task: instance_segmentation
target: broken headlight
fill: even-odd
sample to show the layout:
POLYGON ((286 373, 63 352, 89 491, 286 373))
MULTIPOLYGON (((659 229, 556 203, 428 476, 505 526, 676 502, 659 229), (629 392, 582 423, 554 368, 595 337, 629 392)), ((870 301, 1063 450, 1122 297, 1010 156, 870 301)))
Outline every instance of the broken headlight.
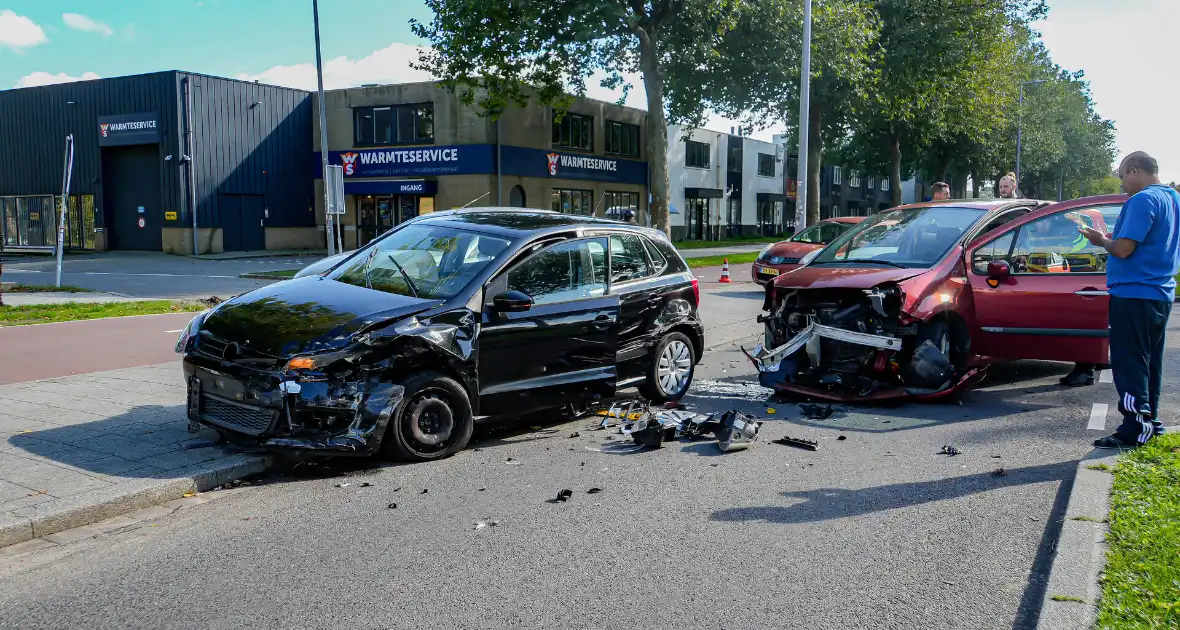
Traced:
POLYGON ((334 364, 338 362, 355 356, 355 352, 345 350, 345 351, 328 352, 320 354, 296 356, 291 358, 287 363, 285 367, 285 371, 322 371, 334 364))
POLYGON ((186 350, 189 340, 193 338, 198 334, 201 325, 205 316, 208 311, 202 311, 192 318, 182 331, 177 341, 174 349, 176 353, 182 353, 186 350))

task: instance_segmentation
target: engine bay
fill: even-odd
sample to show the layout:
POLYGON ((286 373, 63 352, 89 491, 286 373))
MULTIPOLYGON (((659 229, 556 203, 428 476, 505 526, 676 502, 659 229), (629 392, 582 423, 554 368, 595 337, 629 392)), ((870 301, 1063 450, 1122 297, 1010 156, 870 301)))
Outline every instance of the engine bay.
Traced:
POLYGON ((901 388, 910 394, 933 393, 952 386, 955 374, 952 358, 952 337, 946 322, 920 322, 906 316, 902 309, 904 294, 897 284, 888 284, 868 289, 770 289, 759 322, 765 325, 764 341, 749 356, 758 370, 761 385, 774 389, 789 385, 855 397, 869 396, 887 390, 901 388))

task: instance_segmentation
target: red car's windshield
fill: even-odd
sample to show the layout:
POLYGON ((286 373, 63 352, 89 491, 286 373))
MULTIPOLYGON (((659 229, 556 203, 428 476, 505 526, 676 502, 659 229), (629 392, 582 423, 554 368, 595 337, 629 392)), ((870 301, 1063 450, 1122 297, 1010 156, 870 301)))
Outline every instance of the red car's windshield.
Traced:
POLYGON ((986 210, 973 208, 934 206, 928 207, 880 212, 842 234, 828 245, 810 264, 850 263, 854 262, 871 263, 910 268, 928 268, 938 262, 962 236, 986 214, 986 210))
POLYGON ((829 243, 850 227, 848 224, 833 222, 822 222, 811 226, 790 238, 789 241, 792 242, 821 245, 829 243))

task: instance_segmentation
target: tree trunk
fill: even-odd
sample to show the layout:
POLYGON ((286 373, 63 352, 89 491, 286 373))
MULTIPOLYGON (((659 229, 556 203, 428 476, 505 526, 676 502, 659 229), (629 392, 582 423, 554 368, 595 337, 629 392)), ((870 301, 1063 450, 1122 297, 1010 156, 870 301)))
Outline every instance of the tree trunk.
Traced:
POLYGON ((667 152, 668 145, 667 128, 664 105, 664 80, 660 69, 655 36, 641 38, 640 62, 647 101, 647 153, 650 172, 648 189, 651 196, 650 209, 652 226, 670 236, 669 213, 669 178, 667 152))
MULTIPOLYGON (((823 104, 813 100, 809 109, 808 150, 808 156, 806 226, 814 225, 820 221, 820 187, 823 149, 822 122, 823 104)), ((804 226, 796 226, 796 232, 801 231, 804 226)))
MULTIPOLYGON (((894 128, 891 133, 890 142, 890 177, 892 204, 894 207, 902 205, 901 170, 901 132, 894 128)), ((916 201, 920 199, 916 197, 916 201)))
POLYGON ((978 173, 977 171, 973 171, 970 176, 972 184, 972 197, 976 199, 980 198, 980 192, 981 184, 978 173))

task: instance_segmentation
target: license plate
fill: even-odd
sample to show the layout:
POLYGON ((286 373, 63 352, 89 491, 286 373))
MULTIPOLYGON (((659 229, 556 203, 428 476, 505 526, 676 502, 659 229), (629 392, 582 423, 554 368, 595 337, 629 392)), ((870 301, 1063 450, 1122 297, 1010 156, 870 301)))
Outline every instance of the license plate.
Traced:
POLYGON ((760 267, 760 273, 764 275, 777 276, 781 272, 777 269, 769 267, 760 267))
POLYGON ((201 384, 200 379, 193 377, 190 381, 188 390, 187 407, 187 414, 190 424, 200 421, 200 406, 201 384))

